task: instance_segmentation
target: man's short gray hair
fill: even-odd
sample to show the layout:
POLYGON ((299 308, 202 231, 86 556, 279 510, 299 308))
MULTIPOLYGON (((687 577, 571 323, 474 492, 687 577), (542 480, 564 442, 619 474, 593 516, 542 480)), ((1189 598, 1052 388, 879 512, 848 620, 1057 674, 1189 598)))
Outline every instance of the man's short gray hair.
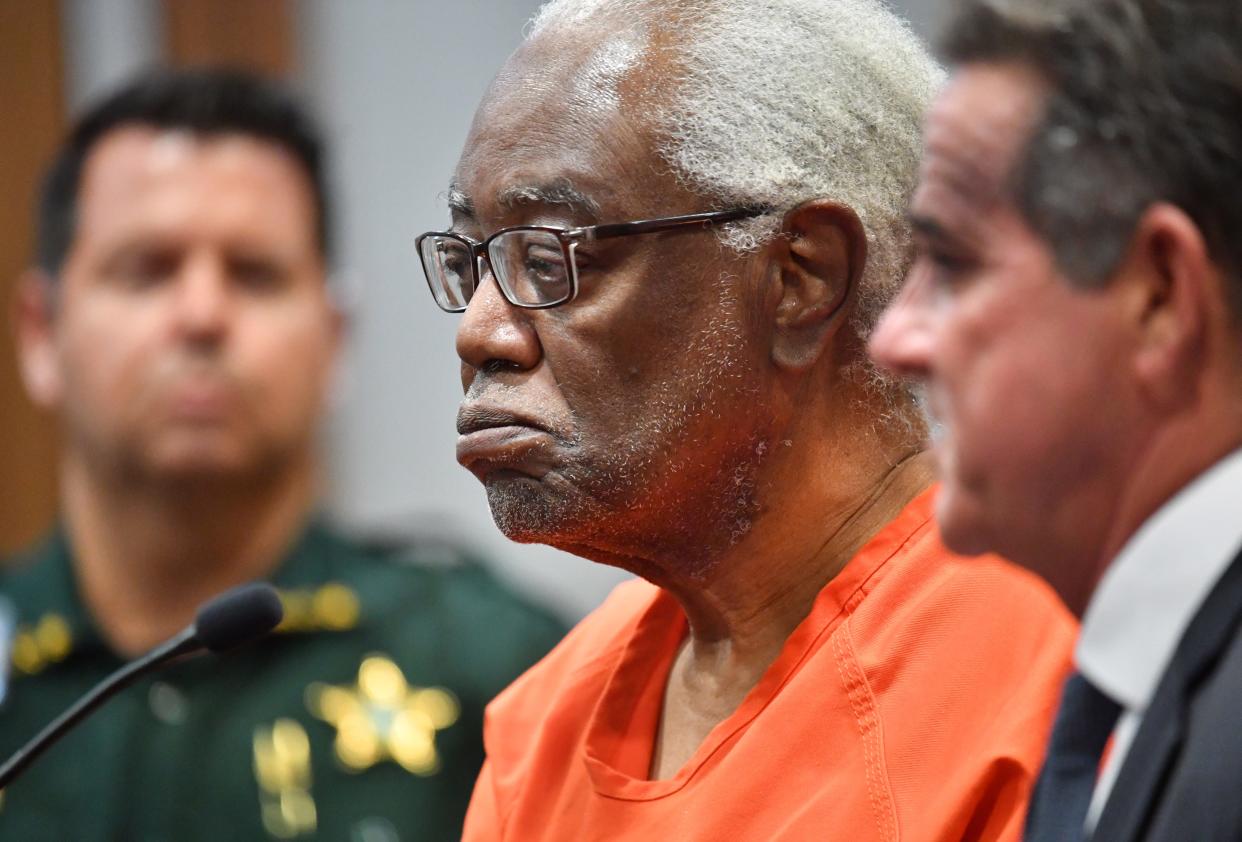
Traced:
POLYGON ((767 206, 777 213, 723 229, 727 244, 740 251, 752 250, 778 233, 781 212, 807 200, 825 198, 850 207, 860 216, 868 235, 869 256, 858 298, 854 327, 862 339, 868 335, 883 307, 899 287, 910 262, 911 240, 906 212, 921 150, 921 117, 941 80, 942 72, 906 24, 878 0, 552 0, 541 9, 529 29, 532 37, 552 27, 576 26, 602 19, 633 28, 659 29, 676 43, 676 78, 657 108, 657 128, 664 139, 660 152, 680 181, 721 206, 767 206))

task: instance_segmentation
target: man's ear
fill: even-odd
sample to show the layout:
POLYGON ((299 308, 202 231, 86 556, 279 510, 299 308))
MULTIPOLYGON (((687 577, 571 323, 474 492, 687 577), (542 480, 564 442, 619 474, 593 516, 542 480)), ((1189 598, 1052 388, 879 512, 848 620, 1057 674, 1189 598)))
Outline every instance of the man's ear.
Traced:
POLYGON ((1162 402, 1180 400, 1187 388, 1193 388, 1206 351, 1213 320, 1222 320, 1220 327, 1224 329, 1230 305, 1224 274, 1211 258, 1206 243, 1196 223, 1180 208, 1164 203, 1154 205, 1145 212, 1136 227, 1129 252, 1113 281, 1126 283, 1126 294, 1138 340, 1133 361, 1136 373, 1150 395, 1162 402))
POLYGON ((53 409, 60 403, 62 386, 55 339, 56 292, 53 280, 40 270, 30 269, 19 278, 12 303, 12 324, 15 336, 20 373, 32 402, 44 409, 53 409))
POLYGON ((848 207, 826 200, 812 200, 799 205, 785 215, 781 235, 772 244, 772 268, 779 279, 777 304, 774 313, 773 359, 780 366, 793 369, 808 368, 819 359, 831 338, 845 321, 866 262, 867 248, 865 230, 856 213, 848 207))

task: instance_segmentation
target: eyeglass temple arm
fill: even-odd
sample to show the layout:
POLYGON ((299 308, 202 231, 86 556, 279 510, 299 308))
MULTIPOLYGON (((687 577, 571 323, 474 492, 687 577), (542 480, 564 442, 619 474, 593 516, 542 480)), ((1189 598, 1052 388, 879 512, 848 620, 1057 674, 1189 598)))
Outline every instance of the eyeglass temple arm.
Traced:
POLYGON ((706 226, 759 216, 769 212, 769 208, 743 208, 729 211, 706 212, 667 218, 590 226, 570 230, 567 234, 580 236, 588 240, 594 240, 651 233, 696 225, 706 226))

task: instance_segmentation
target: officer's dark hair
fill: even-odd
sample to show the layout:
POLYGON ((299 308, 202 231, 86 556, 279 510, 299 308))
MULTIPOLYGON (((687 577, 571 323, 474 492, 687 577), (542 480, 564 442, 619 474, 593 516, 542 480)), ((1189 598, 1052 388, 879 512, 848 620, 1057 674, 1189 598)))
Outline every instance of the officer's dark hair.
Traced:
POLYGON ((1242 314, 1242 236, 1242 49, 1242 2, 1224 0, 961 0, 941 41, 941 52, 951 64, 1014 62, 1035 72, 1047 87, 1044 111, 1011 172, 1011 193, 1033 227, 1050 244, 1063 270, 1077 285, 1104 285, 1129 246, 1136 223, 1153 202, 1169 202, 1192 217, 1204 236, 1214 261, 1230 275, 1234 311, 1242 314))
POLYGON ((300 165, 310 182, 316 213, 316 240, 326 263, 331 257, 330 212, 324 147, 318 126, 304 107, 282 86, 235 69, 201 68, 188 70, 162 69, 143 73, 90 108, 78 120, 57 153, 44 178, 38 205, 36 259, 39 267, 51 278, 57 277, 72 246, 76 228, 78 194, 84 165, 95 145, 112 130, 131 125, 183 131, 206 137, 237 133, 277 145, 300 165))

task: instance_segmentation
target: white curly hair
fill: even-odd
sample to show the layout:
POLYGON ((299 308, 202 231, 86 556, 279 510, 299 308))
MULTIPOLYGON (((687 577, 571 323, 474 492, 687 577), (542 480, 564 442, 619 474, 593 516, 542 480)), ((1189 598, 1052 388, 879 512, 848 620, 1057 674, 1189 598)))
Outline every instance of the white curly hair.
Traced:
MULTIPOLYGON (((675 44, 677 74, 656 111, 657 128, 664 140, 660 152, 678 178, 695 191, 726 206, 759 205, 784 210, 813 198, 828 198, 853 208, 867 230, 869 257, 859 292, 853 328, 866 339, 885 305, 900 286, 910 261, 911 235, 906 213, 921 151, 921 125, 924 111, 943 79, 943 72, 908 26, 880 0, 551 0, 541 8, 527 29, 528 39, 559 28, 607 25, 646 37, 658 31, 675 44)), ((741 252, 756 248, 778 233, 779 215, 771 214, 747 223, 727 226, 721 233, 728 245, 741 252)))

